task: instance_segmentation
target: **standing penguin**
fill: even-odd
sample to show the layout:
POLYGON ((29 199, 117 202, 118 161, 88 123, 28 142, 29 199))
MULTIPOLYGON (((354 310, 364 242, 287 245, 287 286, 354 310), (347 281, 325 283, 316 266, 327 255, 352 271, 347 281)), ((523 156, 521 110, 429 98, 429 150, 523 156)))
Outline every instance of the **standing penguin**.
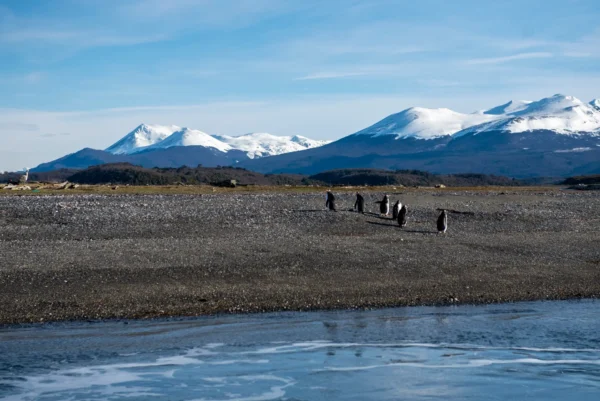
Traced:
POLYGON ((437 225, 438 233, 445 233, 447 229, 448 225, 447 220, 447 215, 446 210, 442 210, 442 212, 439 216, 437 220, 437 225))
POLYGON ((378 201, 374 203, 380 203, 380 213, 386 215, 386 217, 389 213, 389 199, 387 193, 384 197, 382 201, 378 201))
POLYGON ((354 205, 354 209, 355 209, 360 213, 364 213, 364 200, 363 196, 358 193, 356 193, 356 200, 354 205))
POLYGON ((407 209, 406 205, 403 205, 399 212, 397 219, 400 226, 401 227, 405 227, 407 223, 407 209))
POLYGON ((335 204, 335 198, 331 191, 329 190, 328 189, 326 196, 326 202, 325 206, 330 209, 328 210, 336 211, 335 204))
POLYGON ((402 205, 399 200, 393 205, 392 212, 393 218, 395 221, 398 217, 400 210, 402 207, 402 205))

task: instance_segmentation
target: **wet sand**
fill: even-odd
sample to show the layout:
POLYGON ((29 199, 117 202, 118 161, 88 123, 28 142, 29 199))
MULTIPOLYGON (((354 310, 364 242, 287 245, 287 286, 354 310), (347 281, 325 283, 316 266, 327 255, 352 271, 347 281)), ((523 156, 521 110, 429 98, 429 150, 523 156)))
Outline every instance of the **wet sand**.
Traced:
MULTIPOLYGON (((522 190, 508 188, 490 190, 389 190, 391 199, 408 204, 409 215, 408 226, 402 230, 395 221, 370 212, 364 215, 349 211, 354 202, 353 192, 337 192, 338 213, 324 210, 325 194, 284 192, 203 194, 199 195, 110 195, 0 196, 0 324, 74 319, 137 318, 176 315, 395 306, 501 302, 546 299, 591 298, 600 296, 600 191, 522 190), (435 232, 436 208, 447 208, 464 213, 449 213, 449 230, 444 236, 435 232)), ((368 210, 375 213, 383 192, 365 193, 368 210)))

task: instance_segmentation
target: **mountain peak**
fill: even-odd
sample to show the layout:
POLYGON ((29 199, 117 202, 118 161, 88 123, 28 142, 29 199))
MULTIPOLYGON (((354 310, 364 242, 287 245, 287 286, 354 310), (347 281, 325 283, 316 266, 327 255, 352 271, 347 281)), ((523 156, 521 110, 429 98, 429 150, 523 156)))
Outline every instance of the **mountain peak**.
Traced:
POLYGON ((587 105, 575 97, 562 94, 555 95, 532 102, 525 102, 515 108, 516 102, 511 102, 487 111, 486 114, 494 114, 494 121, 475 126, 457 134, 459 136, 470 134, 476 134, 488 131, 501 131, 515 133, 538 131, 552 131, 558 134, 577 135, 584 133, 588 133, 596 136, 600 130, 600 108, 596 108, 593 103, 587 105))
POLYGON ((163 140, 169 136, 174 132, 181 128, 177 126, 169 126, 153 125, 142 123, 124 137, 106 149, 107 152, 114 154, 128 154, 145 147, 150 146, 163 140))
POLYGON ((483 114, 494 115, 500 115, 512 113, 522 110, 529 105, 532 101, 520 100, 512 100, 506 103, 484 111, 483 114))
POLYGON ((589 104, 596 109, 600 111, 600 99, 595 99, 591 101, 590 102, 589 104))
POLYGON ((214 148, 220 151, 225 152, 231 150, 231 147, 227 144, 204 132, 184 127, 179 130, 174 132, 166 138, 146 148, 147 149, 163 149, 178 146, 201 146, 214 148))
POLYGON ((375 137, 386 135, 394 135, 398 139, 402 138, 431 139, 451 135, 468 127, 488 121, 493 117, 480 114, 462 114, 446 108, 431 109, 420 107, 412 107, 397 113, 389 116, 375 124, 354 134, 355 135, 368 135, 375 137))

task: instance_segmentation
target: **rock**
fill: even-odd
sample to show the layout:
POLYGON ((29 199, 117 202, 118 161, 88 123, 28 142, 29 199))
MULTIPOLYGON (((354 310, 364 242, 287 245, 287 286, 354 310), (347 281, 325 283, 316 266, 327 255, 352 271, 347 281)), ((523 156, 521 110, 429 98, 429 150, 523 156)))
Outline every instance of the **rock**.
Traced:
POLYGON ((10 184, 6 186, 3 188, 7 190, 20 191, 30 190, 33 189, 29 186, 25 185, 12 185, 10 184))
POLYGON ((64 190, 62 189, 67 189, 70 184, 68 181, 65 181, 65 182, 58 184, 57 184, 53 187, 56 189, 64 190))

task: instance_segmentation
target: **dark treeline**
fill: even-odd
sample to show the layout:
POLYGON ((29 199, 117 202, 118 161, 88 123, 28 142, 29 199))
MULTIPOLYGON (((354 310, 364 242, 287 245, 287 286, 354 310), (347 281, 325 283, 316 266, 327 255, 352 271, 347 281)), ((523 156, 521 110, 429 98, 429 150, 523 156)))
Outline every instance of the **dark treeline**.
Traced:
POLYGON ((577 185, 581 184, 588 185, 600 185, 600 175, 588 175, 586 176, 577 176, 568 178, 564 180, 563 184, 568 185, 577 185))
POLYGON ((144 168, 128 164, 107 164, 92 167, 78 172, 69 177, 69 181, 82 184, 101 184, 105 183, 139 185, 168 185, 175 184, 198 185, 202 184, 211 185, 220 185, 226 182, 233 180, 242 185, 304 185, 309 184, 308 178, 303 176, 290 174, 266 175, 234 167, 205 167, 199 166, 194 168, 190 167, 168 168, 144 168))
MULTIPOLYGON (((451 187, 462 186, 515 186, 549 184, 549 180, 521 180, 500 176, 477 174, 437 174, 416 170, 344 169, 327 171, 310 176, 291 174, 263 174, 236 167, 209 167, 145 168, 126 163, 97 165, 83 170, 73 170, 65 169, 47 172, 31 172, 28 180, 42 182, 61 182, 68 181, 81 184, 166 185, 180 184, 193 185, 220 185, 235 180, 238 185, 278 185, 379 186, 385 185, 424 186, 446 185, 451 187)), ((567 178, 562 184, 569 185, 600 183, 600 175, 567 178)), ((21 173, 0 173, 0 182, 18 182, 21 173)))

